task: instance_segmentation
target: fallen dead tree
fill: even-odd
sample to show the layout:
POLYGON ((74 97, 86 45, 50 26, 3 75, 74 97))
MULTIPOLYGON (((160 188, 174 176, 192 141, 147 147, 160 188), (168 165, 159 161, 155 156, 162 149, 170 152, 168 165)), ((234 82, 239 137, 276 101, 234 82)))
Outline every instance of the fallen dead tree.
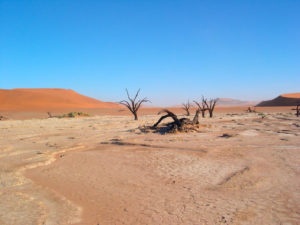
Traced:
POLYGON ((194 116, 193 120, 191 120, 187 118, 180 118, 180 119, 172 112, 168 110, 164 109, 157 114, 161 115, 159 114, 166 114, 161 116, 157 122, 152 126, 148 126, 140 127, 140 130, 144 132, 148 132, 152 131, 162 133, 168 133, 185 132, 189 132, 198 131, 199 125, 199 114, 200 110, 196 110, 195 116, 194 116), (173 122, 165 123, 166 124, 161 124, 161 123, 164 119, 169 118, 173 119, 173 122))

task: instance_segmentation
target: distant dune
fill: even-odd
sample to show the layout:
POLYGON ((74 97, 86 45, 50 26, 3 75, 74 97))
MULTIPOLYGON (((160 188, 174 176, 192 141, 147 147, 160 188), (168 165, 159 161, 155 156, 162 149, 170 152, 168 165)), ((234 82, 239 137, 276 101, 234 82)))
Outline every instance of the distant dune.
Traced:
POLYGON ((217 106, 222 107, 228 107, 245 106, 253 106, 257 104, 257 102, 253 101, 244 101, 228 98, 218 98, 217 106))
POLYGON ((274 99, 266 101, 260 102, 257 106, 263 107, 268 106, 294 106, 298 104, 300 104, 300 93, 291 93, 287 94, 283 94, 274 99))
POLYGON ((292 93, 288 94, 284 94, 280 95, 283 97, 290 98, 295 98, 300 99, 300 93, 292 93))
POLYGON ((62 109, 66 109, 70 108, 74 109, 79 108, 83 109, 96 108, 116 108, 120 107, 118 104, 109 102, 103 102, 80 94, 74 91, 69 89, 42 88, 40 89, 0 89, 0 109, 3 110, 39 110, 62 109))
MULTIPOLYGON (((250 106, 254 106, 259 102, 255 101, 246 101, 240 100, 229 98, 217 98, 218 100, 216 106, 217 107, 239 107, 250 106)), ((180 104, 172 106, 174 108, 182 108, 182 104, 180 104)), ((191 105, 192 103, 194 107, 195 106, 194 102, 190 101, 191 105)), ((201 98, 200 101, 201 103, 201 98)))

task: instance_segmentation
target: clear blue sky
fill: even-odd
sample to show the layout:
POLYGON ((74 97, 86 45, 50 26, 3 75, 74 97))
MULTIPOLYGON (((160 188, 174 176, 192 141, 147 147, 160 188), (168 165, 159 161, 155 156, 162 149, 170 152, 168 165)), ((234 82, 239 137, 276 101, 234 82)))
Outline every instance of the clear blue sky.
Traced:
POLYGON ((141 94, 151 99, 154 105, 171 104, 179 103, 187 99, 194 99, 203 95, 210 97, 229 97, 245 100, 269 99, 286 92, 300 92, 300 0, 250 0, 222 1, 154 0, 150 1, 136 0, 79 1, 75 0, 45 0, 41 1, 19 0, 0 0, 0 88, 6 89, 23 87, 30 88, 68 88, 99 99, 109 101, 121 100, 125 95, 126 86, 132 92, 142 87, 141 94))

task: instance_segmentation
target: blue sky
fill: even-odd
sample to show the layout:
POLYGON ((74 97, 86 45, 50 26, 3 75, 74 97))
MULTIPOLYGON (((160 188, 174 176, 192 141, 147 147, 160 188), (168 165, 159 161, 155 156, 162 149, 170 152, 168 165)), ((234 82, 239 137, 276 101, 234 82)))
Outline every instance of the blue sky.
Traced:
POLYGON ((6 89, 23 87, 30 88, 67 88, 92 97, 107 101, 117 101, 124 98, 126 88, 133 92, 141 88, 141 94, 152 100, 153 105, 176 104, 186 100, 199 98, 203 95, 210 97, 229 97, 245 100, 257 100, 273 98, 282 93, 291 92, 300 92, 300 0, 277 0, 195 1, 184 0, 122 1, 113 0, 109 1, 45 0, 41 1, 19 0, 0 0, 0 88, 6 89))

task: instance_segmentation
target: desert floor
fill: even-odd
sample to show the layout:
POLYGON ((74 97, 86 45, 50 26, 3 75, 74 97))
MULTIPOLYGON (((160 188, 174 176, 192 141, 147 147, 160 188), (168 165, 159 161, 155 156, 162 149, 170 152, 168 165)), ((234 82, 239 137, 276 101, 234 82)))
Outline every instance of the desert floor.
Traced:
POLYGON ((267 112, 263 120, 259 114, 240 112, 236 113, 220 112, 213 118, 200 118, 201 128, 199 132, 174 134, 144 133, 137 128, 142 125, 151 125, 160 117, 156 115, 143 115, 138 122, 127 116, 96 116, 85 118, 10 120, 0 122, 0 225, 20 225, 43 224, 47 225, 68 224, 104 225, 109 224, 171 224, 256 224, 300 224, 300 119, 288 112, 267 112))

